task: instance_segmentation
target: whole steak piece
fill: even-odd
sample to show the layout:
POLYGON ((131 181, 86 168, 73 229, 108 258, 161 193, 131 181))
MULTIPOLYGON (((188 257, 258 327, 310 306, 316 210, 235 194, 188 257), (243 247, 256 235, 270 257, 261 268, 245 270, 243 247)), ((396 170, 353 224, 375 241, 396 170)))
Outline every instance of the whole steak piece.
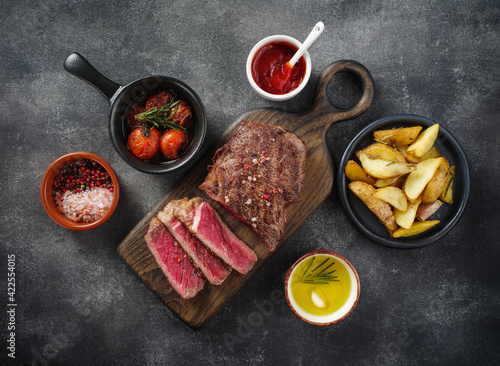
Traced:
POLYGON ((191 262, 186 254, 181 247, 169 233, 165 226, 155 217, 150 221, 149 231, 145 236, 145 240, 156 261, 174 289, 182 298, 187 299, 193 298, 204 286, 205 281, 191 262))
POLYGON ((223 205, 228 211, 255 231, 267 245, 271 251, 274 251, 283 235, 286 222, 286 216, 292 204, 301 201, 304 181, 307 148, 304 142, 293 133, 279 126, 245 122, 241 122, 228 142, 216 152, 213 158, 213 166, 209 166, 209 172, 205 180, 199 188, 205 190, 210 197, 223 205))

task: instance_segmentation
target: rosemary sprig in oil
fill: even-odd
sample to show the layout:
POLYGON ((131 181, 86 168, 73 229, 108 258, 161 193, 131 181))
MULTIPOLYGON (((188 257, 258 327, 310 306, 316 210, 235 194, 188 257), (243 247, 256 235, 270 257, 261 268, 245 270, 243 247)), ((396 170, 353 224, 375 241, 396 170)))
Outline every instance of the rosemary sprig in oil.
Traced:
POLYGON ((316 257, 312 257, 307 266, 305 270, 299 280, 299 282, 318 285, 328 284, 332 282, 339 282, 338 278, 339 277, 333 274, 337 271, 336 270, 325 272, 336 262, 332 261, 329 265, 328 262, 332 258, 327 258, 318 265, 313 269, 309 271, 316 257))

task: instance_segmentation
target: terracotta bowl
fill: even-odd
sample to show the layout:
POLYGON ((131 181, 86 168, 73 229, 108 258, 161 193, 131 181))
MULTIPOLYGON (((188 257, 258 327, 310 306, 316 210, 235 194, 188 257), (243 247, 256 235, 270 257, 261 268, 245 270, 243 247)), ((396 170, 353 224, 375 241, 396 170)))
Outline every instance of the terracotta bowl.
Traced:
POLYGON ((325 250, 316 250, 307 253, 298 258, 287 271, 285 279, 285 293, 287 302, 294 314, 302 320, 307 323, 318 326, 325 326, 337 323, 346 318, 353 310, 357 304, 360 294, 360 282, 359 277, 355 269, 349 261, 341 255, 331 251, 325 250), (351 289, 347 299, 341 308, 327 315, 314 315, 307 312, 298 305, 293 295, 292 290, 291 278, 298 265, 304 261, 316 255, 324 255, 332 257, 337 261, 343 264, 349 274, 351 282, 351 289))
POLYGON ((97 227, 103 224, 111 217, 115 210, 119 200, 119 195, 120 191, 117 177, 110 165, 103 159, 91 153, 83 152, 75 152, 64 155, 53 162, 46 171, 42 179, 41 188, 41 198, 43 206, 49 216, 58 224, 63 227, 71 230, 80 231, 89 230, 97 227), (75 222, 67 217, 57 209, 53 196, 52 191, 54 180, 61 169, 70 162, 79 159, 93 160, 103 166, 110 175, 113 185, 113 198, 111 206, 103 217, 93 222, 75 222))

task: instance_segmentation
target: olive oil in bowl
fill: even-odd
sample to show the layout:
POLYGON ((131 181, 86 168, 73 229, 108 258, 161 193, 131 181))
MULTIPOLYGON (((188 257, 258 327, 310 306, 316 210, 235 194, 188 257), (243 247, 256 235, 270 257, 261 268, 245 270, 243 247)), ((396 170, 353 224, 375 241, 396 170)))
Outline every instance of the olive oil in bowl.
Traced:
POLYGON ((356 304, 359 296, 359 278, 354 268, 345 258, 333 252, 321 250, 308 253, 297 260, 288 271, 285 286, 287 300, 293 312, 300 318, 309 323, 317 325, 327 325, 335 323, 345 318, 352 310, 356 304))

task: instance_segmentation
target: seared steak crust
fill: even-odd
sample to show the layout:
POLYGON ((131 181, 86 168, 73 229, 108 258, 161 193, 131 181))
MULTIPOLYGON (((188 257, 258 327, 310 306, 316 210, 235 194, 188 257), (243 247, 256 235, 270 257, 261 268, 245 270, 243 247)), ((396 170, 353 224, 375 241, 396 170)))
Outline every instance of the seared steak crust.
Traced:
POLYGON ((220 203, 237 218, 245 223, 261 237, 271 251, 275 250, 284 232, 287 214, 292 204, 300 201, 303 189, 307 148, 305 144, 298 136, 282 127, 248 122, 241 122, 229 141, 214 154, 213 163, 205 180, 200 186, 213 199, 220 203))

